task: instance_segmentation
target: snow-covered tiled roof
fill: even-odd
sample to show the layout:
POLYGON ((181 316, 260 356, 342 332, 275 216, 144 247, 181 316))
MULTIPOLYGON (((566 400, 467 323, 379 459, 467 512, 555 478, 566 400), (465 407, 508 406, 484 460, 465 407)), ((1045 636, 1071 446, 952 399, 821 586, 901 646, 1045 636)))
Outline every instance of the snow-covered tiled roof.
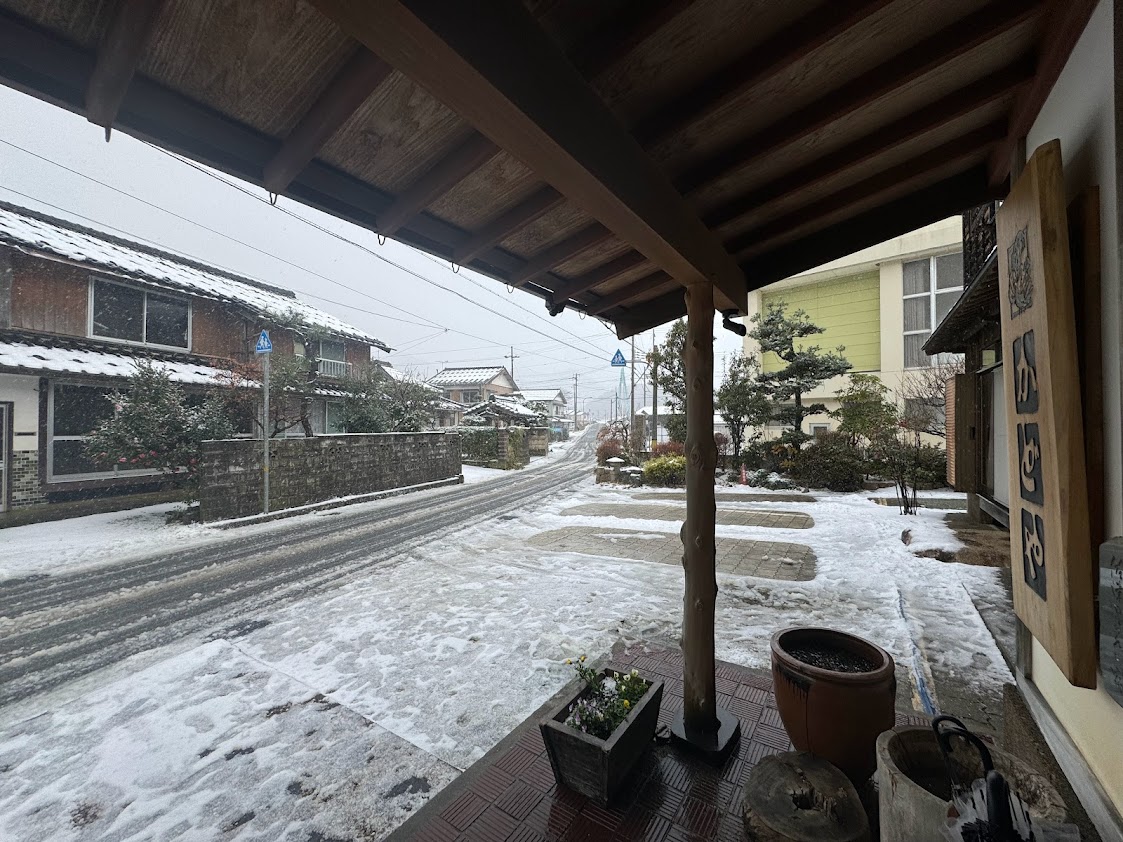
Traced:
POLYGON ((386 374, 396 381, 413 383, 437 391, 437 388, 423 379, 407 372, 399 370, 384 362, 379 361, 375 364, 379 365, 386 374))
POLYGON ((391 350, 381 341, 335 317, 297 299, 295 293, 199 263, 186 257, 121 238, 0 201, 0 242, 22 249, 51 255, 95 269, 221 301, 237 304, 260 316, 283 319, 295 317, 335 335, 367 342, 386 351, 391 350))
POLYGON ((506 396, 492 396, 489 400, 475 405, 464 414, 468 415, 487 414, 489 410, 512 417, 519 417, 527 419, 541 419, 542 415, 524 404, 521 400, 506 396))
POLYGON ((563 392, 559 389, 528 389, 518 392, 527 403, 535 402, 550 403, 560 396, 563 403, 565 402, 565 397, 563 392))
MULTIPOLYGON (((18 369, 28 371, 64 374, 126 378, 135 373, 138 355, 64 346, 55 347, 20 341, 0 341, 0 369, 18 369)), ((203 364, 177 360, 152 359, 153 365, 167 372, 172 380, 182 383, 206 385, 215 385, 220 382, 221 369, 203 364)))
POLYGON ((439 386, 486 384, 501 375, 510 376, 504 367, 492 367, 488 368, 450 368, 444 369, 428 380, 432 385, 439 386))

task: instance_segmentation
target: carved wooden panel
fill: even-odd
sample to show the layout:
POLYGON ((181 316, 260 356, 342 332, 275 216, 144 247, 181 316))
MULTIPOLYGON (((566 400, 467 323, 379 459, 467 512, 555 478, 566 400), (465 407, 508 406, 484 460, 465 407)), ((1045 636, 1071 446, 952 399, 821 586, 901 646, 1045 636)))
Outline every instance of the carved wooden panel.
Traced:
POLYGON ((1036 149, 998 214, 999 288, 1010 457, 1010 527, 1015 611, 1074 686, 1094 687, 1097 682, 1091 551, 1079 367, 1060 141, 1052 141, 1036 149))

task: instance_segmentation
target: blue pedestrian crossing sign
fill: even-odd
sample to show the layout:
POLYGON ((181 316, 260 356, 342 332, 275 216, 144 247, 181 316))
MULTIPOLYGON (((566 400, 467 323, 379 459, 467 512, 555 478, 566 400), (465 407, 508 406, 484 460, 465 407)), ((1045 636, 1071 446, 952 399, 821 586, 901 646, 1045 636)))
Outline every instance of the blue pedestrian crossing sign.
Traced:
POLYGON ((611 362, 611 366, 616 367, 627 367, 627 362, 622 352, 618 349, 612 358, 611 362))
POLYGON ((273 347, 267 331, 263 329, 260 334, 255 346, 255 354, 261 355, 271 353, 273 349, 273 347))

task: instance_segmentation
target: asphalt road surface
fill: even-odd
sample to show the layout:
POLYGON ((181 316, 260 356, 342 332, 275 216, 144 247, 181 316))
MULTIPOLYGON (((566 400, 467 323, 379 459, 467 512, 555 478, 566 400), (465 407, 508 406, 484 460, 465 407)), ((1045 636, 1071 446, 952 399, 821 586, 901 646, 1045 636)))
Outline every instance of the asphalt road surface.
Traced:
POLYGON ((596 438, 589 429, 558 462, 486 481, 415 496, 408 495, 372 511, 333 510, 330 515, 289 525, 281 520, 272 530, 242 538, 234 528, 228 540, 72 574, 0 583, 0 707, 61 685, 140 652, 198 633, 221 637, 255 628, 252 616, 265 607, 302 598, 349 580, 354 575, 391 562, 413 547, 428 544, 457 529, 491 519, 567 489, 590 475, 596 438))

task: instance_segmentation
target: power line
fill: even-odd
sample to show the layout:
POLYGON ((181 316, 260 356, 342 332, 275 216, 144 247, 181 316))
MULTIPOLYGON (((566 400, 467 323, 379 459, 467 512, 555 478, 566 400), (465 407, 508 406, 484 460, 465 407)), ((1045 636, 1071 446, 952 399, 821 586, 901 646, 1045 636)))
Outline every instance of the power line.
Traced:
MULTIPOLYGON (((359 249, 369 255, 413 276, 422 281, 452 294, 471 304, 533 332, 546 336, 541 331, 531 328, 511 317, 468 297, 456 290, 439 283, 370 249, 366 246, 327 228, 283 206, 273 204, 269 200, 205 167, 146 141, 142 141, 159 152, 214 179, 311 227, 325 234, 359 249)), ((559 343, 583 353, 592 354, 592 352, 576 347, 560 339, 556 339, 559 343)), ((568 330, 551 322, 550 325, 572 335, 568 330)), ((427 258, 432 259, 429 255, 418 252, 427 258)))

